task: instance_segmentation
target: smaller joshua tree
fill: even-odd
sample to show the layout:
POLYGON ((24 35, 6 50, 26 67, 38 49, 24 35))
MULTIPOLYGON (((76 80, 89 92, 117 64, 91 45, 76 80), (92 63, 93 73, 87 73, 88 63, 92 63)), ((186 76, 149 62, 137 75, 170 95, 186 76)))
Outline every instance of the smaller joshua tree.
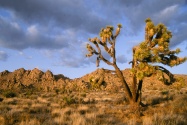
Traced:
POLYGON ((155 26, 153 22, 152 22, 150 18, 149 18, 145 20, 146 24, 145 29, 145 40, 138 45, 134 47, 133 46, 132 52, 133 50, 133 58, 131 62, 129 63, 132 63, 132 67, 131 72, 133 76, 133 81, 131 87, 127 83, 124 77, 122 72, 117 65, 116 60, 116 52, 115 47, 116 43, 116 39, 118 36, 123 25, 119 24, 118 25, 115 34, 113 34, 114 27, 110 26, 106 26, 106 28, 101 29, 100 34, 100 38, 96 37, 94 38, 90 38, 89 40, 94 46, 95 44, 95 49, 91 44, 87 44, 86 47, 89 52, 86 56, 86 57, 90 57, 93 55, 97 55, 96 64, 98 67, 101 60, 108 64, 109 65, 113 66, 118 77, 123 84, 126 95, 126 97, 130 103, 130 104, 135 105, 133 104, 138 105, 142 104, 141 101, 141 91, 144 77, 149 77, 153 75, 156 75, 164 84, 169 85, 175 81, 173 74, 163 67, 158 65, 152 65, 153 63, 158 64, 160 63, 166 65, 173 67, 172 66, 178 65, 186 61, 187 60, 186 56, 185 58, 180 58, 175 55, 181 52, 179 48, 173 51, 169 48, 170 39, 172 36, 171 32, 168 30, 164 24, 159 24, 155 26), (102 54, 101 49, 101 47, 103 47, 105 51, 109 54, 112 59, 112 61, 107 60, 102 54))

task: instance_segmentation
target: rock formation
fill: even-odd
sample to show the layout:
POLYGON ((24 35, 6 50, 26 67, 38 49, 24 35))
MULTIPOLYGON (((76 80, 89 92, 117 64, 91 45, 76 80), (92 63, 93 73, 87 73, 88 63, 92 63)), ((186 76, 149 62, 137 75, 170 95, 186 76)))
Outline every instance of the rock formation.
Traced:
MULTIPOLYGON (((25 88, 31 89, 32 88, 36 89, 40 91, 49 91, 54 90, 61 89, 65 91, 80 91, 88 89, 101 89, 109 91, 118 91, 119 89, 123 89, 123 85, 121 84, 120 80, 117 76, 114 71, 103 69, 98 69, 95 71, 82 77, 74 79, 70 79, 61 74, 57 75, 54 75, 51 71, 47 70, 48 71, 44 72, 36 68, 32 70, 26 70, 23 68, 21 68, 14 71, 15 72, 10 72, 7 70, 0 72, 0 89, 19 89, 23 90, 25 88)), ((157 77, 151 77, 149 78, 145 78, 143 86, 145 86, 143 88, 149 87, 155 85, 164 85, 155 78, 157 77)), ((123 74, 128 84, 132 84, 132 77, 129 69, 125 69, 124 71, 123 69, 123 74)), ((184 84, 185 82, 186 84, 187 79, 182 79, 184 84)), ((183 76, 182 74, 181 79, 182 77, 187 78, 183 76)))
POLYGON ((33 86, 38 89, 44 90, 48 90, 53 89, 56 87, 62 87, 61 84, 63 84, 70 79, 62 75, 60 75, 54 76, 52 72, 48 70, 49 71, 44 72, 36 68, 32 70, 26 70, 23 68, 21 68, 14 71, 15 72, 10 72, 6 70, 0 73, 0 81, 1 89, 13 89, 21 87, 24 88, 24 87, 26 88, 32 86, 33 86))

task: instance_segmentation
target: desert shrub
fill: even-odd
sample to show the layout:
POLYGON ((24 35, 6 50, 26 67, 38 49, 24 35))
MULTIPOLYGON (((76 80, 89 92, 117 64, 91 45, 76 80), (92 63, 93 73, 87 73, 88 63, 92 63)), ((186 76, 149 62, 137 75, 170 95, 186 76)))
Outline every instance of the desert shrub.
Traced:
POLYGON ((34 94, 32 89, 27 91, 23 94, 28 97, 34 94))
POLYGON ((86 97, 86 93, 81 93, 81 95, 80 93, 81 97, 86 97))
POLYGON ((178 97, 173 104, 173 106, 174 112, 178 113, 182 113, 187 112, 187 97, 185 96, 181 97, 178 97))
POLYGON ((185 79, 182 77, 180 77, 175 80, 180 83, 184 86, 185 84, 185 79))
POLYGON ((93 90, 97 90, 100 89, 101 86, 104 86, 105 88, 106 84, 107 83, 105 83, 103 75, 101 76, 103 77, 99 76, 101 77, 95 76, 97 77, 92 77, 89 79, 90 85, 91 83, 91 87, 93 90))
POLYGON ((169 93, 169 91, 167 90, 162 90, 161 93, 163 95, 168 95, 169 93))
POLYGON ((40 125, 40 122, 36 119, 28 119, 30 120, 22 121, 21 121, 20 125, 40 125))
POLYGON ((70 105, 76 103, 76 101, 73 97, 69 96, 65 96, 63 99, 65 103, 65 104, 70 105))
POLYGON ((154 105, 159 104, 166 101, 173 100, 173 96, 171 96, 165 95, 167 96, 159 97, 153 97, 151 100, 151 105, 154 105))
POLYGON ((180 115, 174 115, 176 114, 171 115, 167 115, 161 114, 157 115, 159 114, 155 114, 153 120, 153 125, 185 125, 186 123, 186 121, 184 117, 180 115))
POLYGON ((46 114, 50 112, 50 108, 46 105, 38 103, 33 103, 35 104, 32 104, 28 111, 29 111, 30 114, 34 114, 45 113, 46 114))
POLYGON ((3 89, 0 89, 0 94, 4 93, 3 92, 3 89))
POLYGON ((177 82, 175 86, 175 88, 179 90, 184 87, 185 87, 186 83, 185 84, 185 79, 181 77, 177 77, 179 78, 176 78, 176 82, 177 82))
POLYGON ((55 89, 55 93, 58 94, 59 94, 60 90, 59 89, 55 89))
POLYGON ((4 101, 2 100, 4 99, 0 97, 0 102, 4 101))
POLYGON ((7 98, 12 98, 17 96, 18 95, 14 92, 10 90, 6 91, 2 94, 7 98))

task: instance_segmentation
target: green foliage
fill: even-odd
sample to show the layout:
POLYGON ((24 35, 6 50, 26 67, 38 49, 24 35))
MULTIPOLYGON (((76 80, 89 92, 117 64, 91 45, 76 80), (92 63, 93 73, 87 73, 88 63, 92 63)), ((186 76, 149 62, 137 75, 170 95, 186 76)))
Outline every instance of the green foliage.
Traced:
POLYGON ((181 52, 180 48, 177 48, 176 50, 176 54, 180 53, 181 52))
POLYGON ((141 80, 145 77, 147 77, 155 73, 156 72, 156 68, 154 66, 150 65, 145 62, 140 62, 137 66, 135 70, 137 70, 136 74, 135 72, 137 78, 140 80, 141 80))
POLYGON ((76 101, 73 97, 69 96, 65 96, 63 99, 65 103, 65 104, 70 105, 76 103, 76 101))
MULTIPOLYGON (((171 37, 172 39, 172 34, 167 28, 164 24, 162 24, 154 25, 154 24, 150 18, 149 18, 145 20, 146 24, 145 31, 145 41, 141 42, 138 46, 134 47, 133 57, 136 62, 137 65, 133 67, 134 71, 134 73, 139 79, 143 79, 144 77, 148 77, 158 72, 155 70, 160 70, 163 72, 167 72, 168 74, 167 70, 161 69, 155 66, 152 66, 152 63, 159 63, 170 66, 172 67, 180 64, 186 61, 187 59, 186 57, 182 58, 176 56, 176 54, 178 54, 182 51, 178 48, 175 50, 170 50, 169 45, 171 37)), ((164 76, 163 73, 159 73, 160 79, 161 80, 167 82, 169 81, 162 76, 164 76)))
POLYGON ((136 49, 134 56, 137 60, 142 61, 143 61, 150 57, 151 55, 150 50, 147 44, 147 42, 143 41, 145 42, 140 43, 138 47, 136 49))
POLYGON ((120 28, 122 28, 122 24, 120 24, 116 25, 120 28))
POLYGON ((168 95, 169 93, 169 91, 167 90, 162 90, 161 93, 163 95, 168 95))
POLYGON ((89 80, 91 84, 92 89, 99 89, 101 86, 102 85, 104 84, 104 78, 102 74, 100 77, 91 77, 89 80))
POLYGON ((112 37, 112 32, 114 28, 112 27, 114 26, 108 26, 104 29, 101 29, 100 34, 99 34, 102 39, 103 37, 102 42, 107 42, 104 40, 109 39, 110 39, 111 35, 112 37))

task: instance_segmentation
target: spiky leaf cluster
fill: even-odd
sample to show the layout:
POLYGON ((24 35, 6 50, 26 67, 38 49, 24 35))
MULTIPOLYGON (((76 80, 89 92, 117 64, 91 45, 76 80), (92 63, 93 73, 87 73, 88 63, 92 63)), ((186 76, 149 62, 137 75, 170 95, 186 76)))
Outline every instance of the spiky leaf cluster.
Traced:
POLYGON ((113 38, 113 27, 111 26, 107 26, 106 28, 102 28, 99 35, 100 35, 101 39, 103 43, 106 43, 106 41, 111 39, 112 36, 113 38))
POLYGON ((171 37, 172 39, 172 34, 167 28, 164 24, 159 24, 155 26, 153 22, 152 22, 150 18, 149 18, 145 20, 146 24, 145 29, 145 41, 141 42, 138 46, 134 47, 134 51, 133 58, 136 60, 137 64, 134 70, 136 74, 136 75, 139 79, 143 79, 143 78, 155 73, 156 70, 155 70, 154 66, 151 66, 150 63, 161 63, 165 65, 172 66, 178 65, 186 61, 187 60, 186 56, 185 58, 181 58, 176 55, 179 53, 180 53, 180 49, 178 48, 175 50, 170 50, 169 46, 170 42, 171 37), (141 68, 144 67, 143 69, 141 68))
POLYGON ((140 80, 142 80, 146 75, 146 77, 150 76, 154 73, 155 73, 156 70, 154 66, 147 64, 149 63, 144 62, 140 62, 137 66, 135 72, 136 70, 136 77, 140 80))
POLYGON ((100 38, 94 37, 96 38, 89 38, 89 41, 93 44, 94 44, 96 49, 93 48, 91 44, 87 44, 87 46, 86 47, 89 53, 85 56, 88 57, 90 57, 95 54, 96 56, 97 54, 96 65, 97 66, 99 66, 100 60, 102 60, 107 63, 107 64, 112 65, 114 64, 116 59, 115 58, 115 42, 117 41, 115 41, 120 32, 120 30, 122 27, 121 23, 120 25, 119 23, 116 29, 116 33, 114 35, 113 30, 114 30, 113 26, 106 26, 106 27, 101 29, 100 34, 99 33, 100 38), (103 47, 106 52, 113 58, 113 62, 108 61, 110 60, 105 59, 101 53, 101 47, 103 47))

